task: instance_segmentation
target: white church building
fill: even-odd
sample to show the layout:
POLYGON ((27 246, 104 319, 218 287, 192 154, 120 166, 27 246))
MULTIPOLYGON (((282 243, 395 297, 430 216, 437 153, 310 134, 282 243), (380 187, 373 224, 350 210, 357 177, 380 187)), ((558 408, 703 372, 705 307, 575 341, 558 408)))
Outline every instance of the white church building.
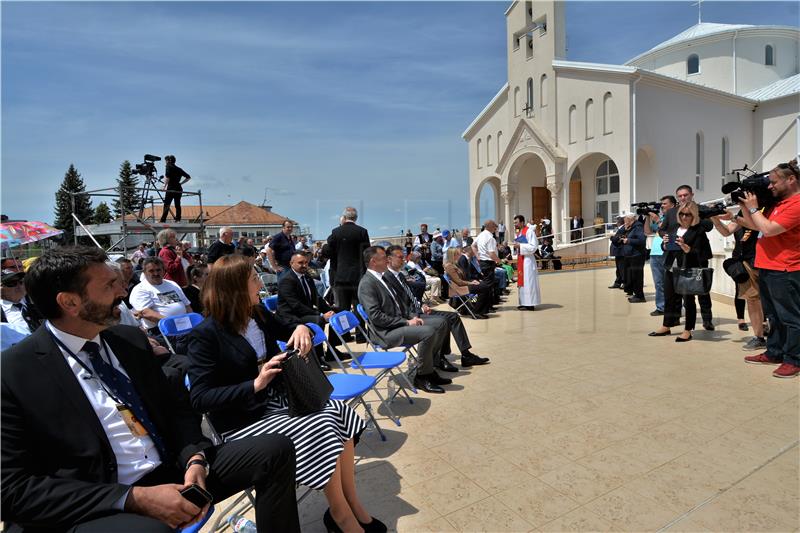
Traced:
POLYGON ((564 3, 556 1, 516 1, 506 10, 508 80, 462 135, 469 146, 469 172, 472 227, 480 227, 482 215, 509 222, 516 213, 531 219, 552 218, 554 232, 569 230, 568 219, 579 214, 589 226, 598 214, 606 221, 629 209, 632 202, 655 201, 685 182, 693 186, 699 202, 723 197, 720 188, 727 173, 746 164, 751 168, 767 170, 796 156, 800 142, 800 29, 793 27, 699 23, 621 65, 568 61, 566 55, 564 3), (494 194, 495 212, 481 214, 480 197, 485 186, 494 194))

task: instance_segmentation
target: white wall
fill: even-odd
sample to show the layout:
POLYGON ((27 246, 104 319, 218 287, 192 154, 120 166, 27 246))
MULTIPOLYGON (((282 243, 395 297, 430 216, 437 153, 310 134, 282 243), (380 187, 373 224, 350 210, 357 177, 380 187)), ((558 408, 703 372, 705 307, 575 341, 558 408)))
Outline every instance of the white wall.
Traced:
POLYGON ((788 161, 795 157, 800 149, 797 145, 797 127, 795 118, 800 112, 800 101, 797 94, 773 101, 760 104, 755 113, 755 157, 757 158, 773 145, 778 137, 789 125, 793 124, 790 130, 766 156, 757 168, 762 171, 769 170, 779 163, 788 161))
POLYGON ((641 198, 636 201, 650 201, 666 194, 674 194, 676 187, 685 183, 695 186, 695 134, 701 130, 704 135, 704 188, 696 191, 696 200, 703 201, 721 197, 721 142, 723 135, 729 138, 730 155, 729 160, 730 168, 738 168, 754 159, 753 112, 750 106, 744 107, 737 104, 685 93, 649 84, 644 80, 637 86, 637 145, 652 147, 652 171, 658 179, 656 190, 646 188, 653 198, 641 198))

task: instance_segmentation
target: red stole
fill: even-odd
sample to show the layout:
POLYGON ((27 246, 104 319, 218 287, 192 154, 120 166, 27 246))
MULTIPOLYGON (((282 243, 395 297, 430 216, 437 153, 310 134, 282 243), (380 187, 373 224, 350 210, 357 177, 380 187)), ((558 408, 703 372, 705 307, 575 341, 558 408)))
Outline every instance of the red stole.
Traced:
MULTIPOLYGON (((524 287, 524 265, 525 257, 518 251, 518 262, 517 277, 518 287, 524 287)), ((523 235, 530 242, 528 238, 528 232, 530 227, 526 225, 520 231, 516 236, 523 235)))

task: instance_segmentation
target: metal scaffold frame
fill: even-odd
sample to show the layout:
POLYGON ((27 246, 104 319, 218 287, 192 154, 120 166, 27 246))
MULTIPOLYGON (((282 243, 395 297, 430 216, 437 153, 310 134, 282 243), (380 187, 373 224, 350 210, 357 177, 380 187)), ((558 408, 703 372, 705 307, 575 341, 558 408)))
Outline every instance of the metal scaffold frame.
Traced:
MULTIPOLYGON (((156 220, 155 199, 151 196, 146 196, 154 189, 139 187, 118 186, 107 188, 97 189, 80 193, 70 192, 73 223, 73 232, 75 245, 79 236, 88 236, 98 247, 103 248, 98 242, 94 235, 120 235, 122 236, 108 247, 107 252, 111 251, 122 243, 122 253, 127 254, 127 238, 131 235, 138 235, 144 233, 152 233, 153 239, 161 229, 171 229, 183 234, 181 241, 188 234, 198 234, 198 240, 202 242, 205 229, 202 195, 202 191, 158 191, 162 192, 179 192, 184 196, 197 197, 199 204, 199 215, 196 220, 188 222, 161 223, 156 220), (76 196, 103 197, 118 199, 122 215, 112 222, 100 224, 86 224, 75 215, 76 202, 76 196), (138 214, 126 206, 121 189, 142 194, 143 200, 138 214), (145 217, 146 204, 150 204, 151 214, 145 217)), ((169 213, 174 217, 174 213, 171 206, 169 213)))

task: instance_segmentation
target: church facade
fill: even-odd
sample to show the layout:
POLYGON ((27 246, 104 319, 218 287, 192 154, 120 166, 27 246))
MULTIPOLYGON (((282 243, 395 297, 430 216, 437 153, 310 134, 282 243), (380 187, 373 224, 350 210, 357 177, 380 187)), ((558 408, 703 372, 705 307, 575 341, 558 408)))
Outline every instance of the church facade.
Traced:
POLYGON ((621 65, 567 61, 563 1, 514 1, 506 12, 508 80, 462 135, 469 146, 469 171, 472 226, 480 227, 482 215, 509 222, 516 213, 531 219, 551 218, 556 233, 569 231, 568 219, 578 214, 590 225, 598 215, 608 222, 635 202, 656 200, 685 182, 695 187, 698 202, 721 198, 720 188, 730 171, 745 166, 763 171, 796 156, 800 142, 800 29, 792 27, 700 23, 621 65), (487 186, 494 195, 495 212, 481 214, 480 197, 487 186))

